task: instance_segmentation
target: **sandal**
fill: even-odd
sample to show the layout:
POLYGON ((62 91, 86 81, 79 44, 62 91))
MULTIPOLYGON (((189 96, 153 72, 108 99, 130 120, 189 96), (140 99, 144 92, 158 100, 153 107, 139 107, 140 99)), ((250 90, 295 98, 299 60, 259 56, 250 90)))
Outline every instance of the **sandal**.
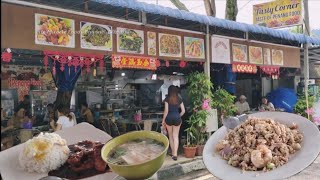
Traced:
POLYGON ((177 161, 177 156, 172 156, 172 159, 175 161, 177 161))

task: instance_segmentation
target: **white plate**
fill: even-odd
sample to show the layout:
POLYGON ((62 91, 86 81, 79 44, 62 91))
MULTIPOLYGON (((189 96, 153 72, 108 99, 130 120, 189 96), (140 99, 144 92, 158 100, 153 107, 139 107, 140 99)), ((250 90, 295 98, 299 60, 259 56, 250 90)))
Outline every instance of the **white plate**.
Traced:
POLYGON ((307 167, 316 159, 320 151, 320 133, 317 127, 311 122, 305 118, 297 115, 283 112, 262 112, 249 115, 253 117, 264 118, 271 118, 281 123, 288 125, 295 123, 297 124, 299 129, 303 134, 304 138, 302 144, 301 143, 302 148, 292 156, 286 164, 280 167, 268 172, 256 171, 247 171, 243 174, 241 169, 233 167, 227 164, 227 161, 222 159, 220 155, 215 151, 215 146, 218 142, 220 140, 224 138, 227 132, 227 128, 223 126, 210 137, 205 146, 203 154, 203 160, 205 165, 210 172, 215 176, 221 179, 226 180, 269 180, 284 179, 294 175, 305 169, 307 167))

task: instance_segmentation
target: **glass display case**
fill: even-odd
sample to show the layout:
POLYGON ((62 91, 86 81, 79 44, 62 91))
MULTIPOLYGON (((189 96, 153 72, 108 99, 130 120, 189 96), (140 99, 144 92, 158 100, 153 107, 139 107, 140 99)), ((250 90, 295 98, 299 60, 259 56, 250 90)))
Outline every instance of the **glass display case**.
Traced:
POLYGON ((17 89, 1 89, 1 107, 5 113, 7 117, 11 117, 12 116, 14 112, 14 108, 18 105, 18 93, 17 89))
POLYGON ((46 111, 46 106, 50 103, 54 103, 55 99, 56 101, 57 91, 41 90, 32 90, 31 92, 30 90, 31 103, 32 111, 32 115, 37 117, 36 118, 37 122, 44 118, 46 111))

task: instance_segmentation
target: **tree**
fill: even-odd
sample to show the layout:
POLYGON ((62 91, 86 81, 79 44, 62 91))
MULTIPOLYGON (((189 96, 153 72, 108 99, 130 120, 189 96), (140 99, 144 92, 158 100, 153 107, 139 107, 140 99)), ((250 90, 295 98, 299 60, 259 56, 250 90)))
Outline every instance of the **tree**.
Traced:
POLYGON ((203 0, 204 2, 204 4, 206 11, 207 16, 211 16, 215 17, 216 15, 216 11, 215 0, 203 0))
POLYGON ((181 0, 169 0, 180 10, 182 10, 189 11, 185 5, 181 2, 179 1, 181 0))
POLYGON ((227 0, 226 7, 225 19, 232 20, 232 21, 236 21, 236 19, 238 12, 237 0, 227 0))

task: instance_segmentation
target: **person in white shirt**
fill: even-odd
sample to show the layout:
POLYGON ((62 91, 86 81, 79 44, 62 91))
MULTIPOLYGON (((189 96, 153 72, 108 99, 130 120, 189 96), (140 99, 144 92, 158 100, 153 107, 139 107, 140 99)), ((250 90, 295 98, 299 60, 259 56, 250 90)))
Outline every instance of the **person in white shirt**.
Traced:
POLYGON ((242 94, 239 98, 239 101, 236 102, 235 105, 237 109, 237 114, 239 115, 247 112, 251 110, 250 109, 248 102, 246 101, 246 97, 243 95, 242 94))
POLYGON ((76 119, 74 113, 70 112, 69 108, 62 106, 64 105, 59 105, 57 108, 59 118, 58 119, 57 123, 56 123, 53 121, 50 122, 50 125, 54 131, 58 131, 66 128, 71 127, 77 124, 76 119))
POLYGON ((259 109, 261 111, 275 111, 275 109, 274 105, 270 102, 267 101, 269 100, 265 97, 262 97, 262 103, 259 109))

